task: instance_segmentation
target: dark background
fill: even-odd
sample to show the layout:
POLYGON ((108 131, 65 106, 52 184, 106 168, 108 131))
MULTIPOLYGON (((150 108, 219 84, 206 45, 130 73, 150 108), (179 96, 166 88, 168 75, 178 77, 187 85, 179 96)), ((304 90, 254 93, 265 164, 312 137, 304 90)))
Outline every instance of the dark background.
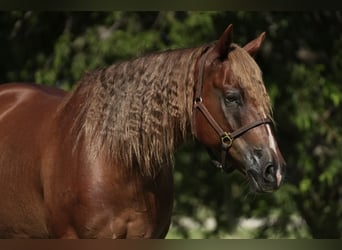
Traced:
POLYGON ((177 151, 174 175, 176 192, 173 222, 168 238, 254 238, 341 238, 342 234, 342 116, 342 13, 337 11, 305 12, 177 12, 173 11, 159 12, 20 12, 0 12, 0 82, 23 81, 36 82, 70 90, 85 71, 109 65, 118 61, 161 50, 196 46, 216 40, 230 22, 234 25, 234 41, 242 46, 265 30, 267 34, 263 47, 255 59, 263 72, 265 83, 273 102, 279 144, 287 163, 287 179, 281 189, 273 194, 257 195, 250 192, 246 181, 237 173, 227 175, 212 167, 204 149, 193 140, 177 151), (250 222, 252 217, 257 226, 252 227, 250 222))

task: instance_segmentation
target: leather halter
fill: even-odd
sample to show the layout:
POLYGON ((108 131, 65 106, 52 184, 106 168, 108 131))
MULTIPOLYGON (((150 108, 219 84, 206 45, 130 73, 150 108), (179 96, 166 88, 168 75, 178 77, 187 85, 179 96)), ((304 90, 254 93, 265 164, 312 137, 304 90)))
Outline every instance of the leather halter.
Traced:
POLYGON ((225 131, 221 127, 212 116, 204 104, 201 96, 203 87, 204 69, 206 60, 208 55, 210 51, 210 47, 204 55, 200 60, 199 65, 200 63, 199 70, 199 78, 198 83, 195 89, 194 108, 193 117, 195 125, 195 114, 196 114, 195 110, 199 110, 219 136, 221 141, 221 163, 219 167, 223 169, 226 172, 231 172, 235 168, 226 166, 226 161, 227 153, 232 146, 235 139, 250 130, 261 125, 268 124, 272 123, 271 119, 266 118, 262 119, 256 121, 241 127, 234 131, 230 132, 225 131))

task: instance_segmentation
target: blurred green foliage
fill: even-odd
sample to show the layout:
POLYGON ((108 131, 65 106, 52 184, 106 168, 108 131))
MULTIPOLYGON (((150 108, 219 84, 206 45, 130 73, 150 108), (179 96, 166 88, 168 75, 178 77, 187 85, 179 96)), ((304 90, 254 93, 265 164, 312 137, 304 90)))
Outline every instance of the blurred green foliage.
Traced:
POLYGON ((264 74, 265 83, 273 101, 278 141, 287 163, 287 179, 281 189, 274 194, 260 195, 250 193, 245 179, 237 173, 227 175, 213 168, 205 151, 193 139, 177 151, 174 175, 175 183, 175 208, 169 238, 266 237, 342 238, 342 69, 342 12, 178 12, 0 12, 0 82, 23 81, 37 82, 70 90, 85 71, 107 66, 117 61, 139 56, 153 51, 196 46, 216 40, 228 24, 233 23, 235 42, 242 45, 254 38, 263 31, 267 31, 267 37, 256 59, 264 74), (259 224, 252 230, 245 229, 241 226, 245 218, 258 219, 259 224))

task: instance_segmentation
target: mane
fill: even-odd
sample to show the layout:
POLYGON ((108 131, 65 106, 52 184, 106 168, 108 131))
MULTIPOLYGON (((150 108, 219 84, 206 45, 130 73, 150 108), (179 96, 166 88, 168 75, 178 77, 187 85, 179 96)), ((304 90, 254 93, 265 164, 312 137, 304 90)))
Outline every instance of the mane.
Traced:
POLYGON ((185 139, 191 131, 191 119, 193 103, 193 90, 195 83, 195 65, 204 48, 200 47, 195 49, 185 49, 153 54, 127 61, 114 64, 106 69, 102 69, 87 73, 79 82, 64 104, 68 105, 71 99, 83 96, 83 102, 76 114, 74 126, 72 132, 77 138, 75 146, 84 134, 90 139, 88 150, 92 157, 97 157, 99 152, 104 153, 108 160, 114 160, 131 169, 137 169, 144 175, 153 176, 161 166, 173 166, 173 154, 175 147, 185 139))
POLYGON ((272 119, 272 108, 270 99, 263 82, 262 76, 262 72, 257 64, 245 49, 242 48, 235 44, 232 44, 232 51, 228 55, 228 59, 230 63, 230 67, 232 74, 232 81, 238 83, 241 89, 244 89, 244 92, 252 99, 259 111, 260 118, 266 117, 272 119))

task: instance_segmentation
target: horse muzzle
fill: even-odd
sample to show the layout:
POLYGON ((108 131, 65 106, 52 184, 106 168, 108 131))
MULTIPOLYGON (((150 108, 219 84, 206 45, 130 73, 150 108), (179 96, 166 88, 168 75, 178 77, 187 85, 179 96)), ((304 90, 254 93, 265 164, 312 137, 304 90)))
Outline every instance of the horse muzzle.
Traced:
POLYGON ((262 149, 253 149, 248 158, 246 166, 246 175, 248 179, 253 190, 257 192, 262 193, 272 192, 278 189, 281 185, 283 181, 285 173, 285 168, 284 164, 270 148, 267 147, 262 149))

